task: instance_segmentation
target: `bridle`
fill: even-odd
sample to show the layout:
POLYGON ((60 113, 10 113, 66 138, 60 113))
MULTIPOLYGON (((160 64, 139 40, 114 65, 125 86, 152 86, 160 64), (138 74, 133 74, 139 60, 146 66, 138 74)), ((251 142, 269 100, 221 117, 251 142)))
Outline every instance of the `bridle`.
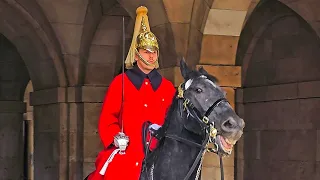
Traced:
POLYGON ((209 116, 216 107, 222 102, 227 102, 229 101, 225 98, 220 98, 213 103, 203 115, 200 112, 191 102, 189 99, 184 96, 185 89, 184 88, 184 84, 186 83, 183 83, 179 85, 177 98, 182 99, 183 101, 183 110, 188 112, 191 116, 192 117, 198 121, 201 127, 205 132, 205 136, 204 141, 200 144, 191 141, 177 136, 166 133, 165 133, 164 137, 165 137, 178 141, 194 146, 201 148, 201 149, 196 158, 193 164, 187 174, 184 180, 188 180, 191 175, 199 162, 200 161, 196 176, 196 180, 199 178, 201 166, 202 166, 202 162, 205 152, 211 152, 219 154, 220 160, 221 176, 221 180, 224 180, 224 176, 222 158, 221 154, 217 153, 219 152, 219 147, 216 142, 217 133, 217 129, 215 127, 214 123, 209 121, 209 116), (209 148, 208 146, 211 142, 213 144, 213 148, 209 148))
MULTIPOLYGON (((219 154, 220 160, 221 180, 224 180, 224 174, 222 158, 222 154, 219 153, 219 147, 216 141, 218 131, 215 127, 214 122, 210 122, 208 118, 212 112, 221 102, 225 102, 229 103, 226 98, 220 98, 213 103, 203 115, 194 105, 193 105, 189 99, 184 96, 185 88, 185 83, 181 83, 178 88, 178 93, 176 97, 180 100, 182 100, 179 105, 180 107, 184 108, 180 110, 182 116, 182 111, 187 111, 188 114, 187 117, 191 117, 190 116, 198 121, 202 129, 205 133, 205 137, 202 143, 200 144, 186 139, 170 133, 164 132, 161 136, 193 146, 200 148, 200 150, 195 160, 184 179, 184 180, 188 180, 194 171, 197 165, 199 164, 197 171, 196 178, 194 179, 198 180, 200 173, 205 152, 209 152, 219 154), (213 144, 212 148, 209 147, 209 144, 213 144)), ((151 180, 153 180, 153 172, 154 164, 153 164, 150 172, 151 180)), ((148 153, 148 147, 144 146, 145 154, 146 156, 148 153)), ((144 129, 143 133, 143 137, 145 137, 146 132, 144 129)), ((143 126, 147 126, 151 123, 147 123, 143 126)), ((226 153, 231 153, 230 151, 226 153)))

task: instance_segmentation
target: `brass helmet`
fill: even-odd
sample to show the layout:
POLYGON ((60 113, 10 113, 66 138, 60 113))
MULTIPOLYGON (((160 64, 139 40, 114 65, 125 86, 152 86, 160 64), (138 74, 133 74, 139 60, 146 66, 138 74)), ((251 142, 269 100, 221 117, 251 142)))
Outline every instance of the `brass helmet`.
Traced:
POLYGON ((159 68, 158 59, 156 60, 154 64, 151 64, 144 59, 143 58, 138 51, 138 49, 144 49, 153 52, 157 51, 159 57, 159 47, 158 42, 156 37, 150 30, 150 28, 147 14, 148 10, 145 6, 141 6, 137 8, 136 13, 137 14, 135 24, 132 41, 131 44, 128 54, 125 61, 126 67, 128 69, 132 68, 135 61, 135 55, 137 54, 142 61, 146 64, 150 66, 154 66, 155 68, 159 68))

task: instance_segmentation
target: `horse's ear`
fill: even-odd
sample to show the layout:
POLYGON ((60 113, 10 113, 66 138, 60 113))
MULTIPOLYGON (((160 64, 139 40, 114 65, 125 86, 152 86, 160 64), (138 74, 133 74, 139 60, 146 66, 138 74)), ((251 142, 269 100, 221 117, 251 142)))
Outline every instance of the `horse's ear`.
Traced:
POLYGON ((209 73, 201 66, 199 69, 199 71, 201 74, 208 75, 209 73))
POLYGON ((186 81, 188 79, 188 75, 191 71, 187 65, 184 58, 182 58, 180 62, 180 68, 181 74, 186 81))

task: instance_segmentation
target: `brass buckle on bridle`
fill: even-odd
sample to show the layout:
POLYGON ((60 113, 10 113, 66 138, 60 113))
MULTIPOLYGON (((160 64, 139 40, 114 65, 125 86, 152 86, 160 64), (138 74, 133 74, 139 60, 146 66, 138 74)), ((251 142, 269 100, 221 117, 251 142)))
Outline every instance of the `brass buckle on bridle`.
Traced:
POLYGON ((216 142, 217 133, 217 129, 213 127, 215 126, 211 124, 209 128, 209 137, 208 146, 210 143, 214 146, 212 147, 207 146, 207 152, 212 152, 216 153, 218 152, 218 148, 219 148, 217 143, 216 142))
POLYGON ((215 139, 217 135, 217 129, 215 129, 215 128, 211 126, 210 129, 210 137, 215 139))
POLYGON ((181 86, 182 86, 182 83, 181 83, 178 88, 178 93, 177 97, 179 98, 183 98, 184 92, 181 86))
POLYGON ((209 122, 209 118, 206 116, 205 115, 202 119, 202 121, 206 124, 210 123, 209 122))

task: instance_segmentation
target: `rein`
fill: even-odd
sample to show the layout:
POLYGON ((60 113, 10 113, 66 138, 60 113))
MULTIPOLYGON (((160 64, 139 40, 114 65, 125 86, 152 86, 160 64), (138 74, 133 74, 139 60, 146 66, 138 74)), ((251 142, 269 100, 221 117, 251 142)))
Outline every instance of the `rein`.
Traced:
MULTIPOLYGON (((174 140, 179 141, 183 143, 187 144, 201 148, 201 149, 196 158, 190 169, 184 179, 184 180, 188 180, 194 171, 197 165, 202 159, 202 158, 204 154, 205 149, 206 151, 206 147, 208 143, 209 137, 208 133, 206 133, 206 137, 202 144, 199 144, 185 139, 174 135, 167 134, 164 136, 174 140)), ((196 179, 200 178, 199 177, 200 170, 197 171, 196 179)), ((200 163, 198 169, 200 169, 201 165, 200 163)))

